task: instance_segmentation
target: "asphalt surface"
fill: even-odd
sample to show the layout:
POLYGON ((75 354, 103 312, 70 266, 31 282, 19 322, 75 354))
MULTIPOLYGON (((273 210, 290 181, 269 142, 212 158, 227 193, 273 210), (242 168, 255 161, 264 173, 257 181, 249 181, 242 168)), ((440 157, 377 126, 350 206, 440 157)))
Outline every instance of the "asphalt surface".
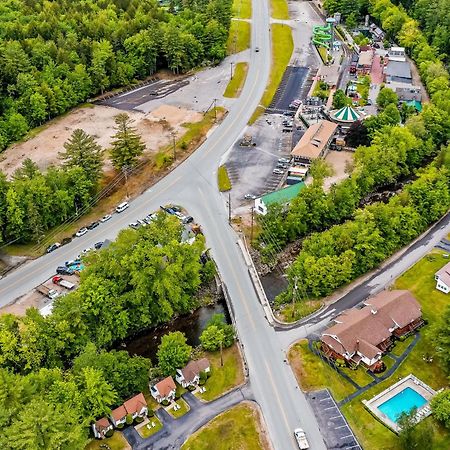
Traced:
POLYGON ((268 80, 270 67, 269 6, 267 0, 253 2, 252 48, 259 47, 259 52, 251 51, 247 80, 240 97, 233 105, 223 122, 194 154, 166 177, 131 203, 130 208, 120 214, 115 214, 111 220, 54 252, 24 265, 0 280, 0 305, 4 305, 27 292, 53 274, 56 266, 76 256, 82 250, 105 238, 114 239, 118 232, 132 221, 158 209, 160 205, 174 203, 184 205, 202 226, 209 247, 228 288, 236 315, 237 328, 247 359, 253 394, 261 408, 273 446, 277 450, 292 450, 297 448, 292 431, 299 426, 305 429, 312 449, 321 450, 325 448, 316 419, 305 397, 298 388, 294 375, 285 361, 286 357, 273 328, 267 323, 247 271, 247 267, 236 243, 238 238, 228 223, 225 203, 217 188, 216 179, 219 160, 241 135, 252 113, 258 105, 268 80))
POLYGON ((175 419, 162 408, 155 412, 162 423, 164 427, 152 436, 144 440, 133 427, 129 427, 124 430, 124 435, 134 450, 166 450, 179 449, 188 437, 219 414, 237 405, 245 400, 252 400, 252 396, 248 384, 240 388, 235 390, 211 402, 205 403, 200 401, 191 393, 187 393, 183 395, 184 400, 189 404, 190 410, 182 417, 175 419))

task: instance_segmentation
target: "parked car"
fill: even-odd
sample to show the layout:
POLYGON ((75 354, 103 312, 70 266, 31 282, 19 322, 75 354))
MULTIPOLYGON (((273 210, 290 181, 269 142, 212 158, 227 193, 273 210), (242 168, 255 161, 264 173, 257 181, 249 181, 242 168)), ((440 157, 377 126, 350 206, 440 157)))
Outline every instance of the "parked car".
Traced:
POLYGON ((139 223, 137 222, 131 222, 129 225, 130 228, 135 229, 139 228, 139 223))
POLYGON ((85 227, 82 228, 74 234, 78 237, 80 237, 84 235, 88 232, 88 229, 85 227))
POLYGON ((192 223, 194 219, 193 218, 192 216, 188 216, 186 217, 182 220, 183 225, 184 224, 187 224, 192 223))
POLYGON ((110 214, 108 214, 104 216, 100 219, 100 222, 104 223, 105 222, 111 219, 112 215, 110 214))
POLYGON ((299 449, 304 450, 310 449, 309 448, 309 444, 307 440, 306 435, 303 429, 299 428, 298 428, 294 430, 294 435, 296 439, 299 449))
POLYGON ((259 52, 260 51, 259 47, 255 47, 255 52, 259 52))
POLYGON ((61 244, 58 242, 55 243, 51 245, 46 249, 46 253, 50 253, 59 248, 60 246, 61 248, 61 244))
POLYGON ((73 269, 64 266, 60 266, 56 268, 56 273, 60 275, 73 275, 74 273, 73 269))
POLYGON ((91 230, 99 226, 99 222, 97 221, 95 221, 93 222, 86 227, 88 228, 86 229, 91 230))
POLYGON ((65 262, 65 266, 68 267, 75 265, 77 265, 81 263, 81 260, 78 258, 74 260, 70 260, 65 262))
POLYGON ((255 195, 251 194, 245 194, 244 199, 249 200, 255 200, 257 197, 255 195))
POLYGON ((286 158, 279 158, 278 161, 280 163, 286 163, 286 164, 290 163, 290 160, 286 158))
POLYGON ((101 249, 102 245, 103 247, 104 241, 100 241, 100 242, 95 243, 94 248, 97 250, 101 249))
POLYGON ((52 300, 59 296, 61 294, 57 290, 51 289, 44 285, 41 285, 36 288, 37 292, 41 293, 43 295, 48 298, 52 300))
POLYGON ((145 221, 146 220, 140 219, 138 219, 137 222, 140 226, 144 226, 144 227, 148 225, 145 221))
POLYGON ((129 203, 128 202, 124 202, 120 204, 116 207, 116 212, 119 213, 123 212, 125 210, 129 207, 129 203))
POLYGON ((52 278, 52 282, 57 285, 64 287, 69 290, 71 290, 75 288, 75 284, 62 278, 61 276, 57 275, 52 278))
POLYGON ((284 170, 278 169, 280 168, 277 168, 273 169, 273 174, 281 175, 284 174, 284 170))
POLYGON ((295 112, 293 111, 286 111, 282 114, 285 116, 289 116, 293 117, 295 114, 295 112))

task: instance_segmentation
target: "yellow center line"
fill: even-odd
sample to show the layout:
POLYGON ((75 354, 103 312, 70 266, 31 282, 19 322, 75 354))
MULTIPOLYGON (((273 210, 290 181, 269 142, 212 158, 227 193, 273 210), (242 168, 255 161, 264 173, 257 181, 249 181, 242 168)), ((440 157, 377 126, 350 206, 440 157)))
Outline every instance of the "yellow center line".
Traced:
MULTIPOLYGON (((48 263, 38 265, 35 269, 26 274, 27 277, 29 277, 40 271, 49 267, 55 264, 54 257, 47 262, 48 263)), ((181 176, 176 177, 170 184, 158 192, 158 193, 151 196, 148 201, 150 201, 167 190, 171 187, 178 182, 181 176)), ((10 283, 6 286, 0 290, 0 294, 23 282, 23 279, 19 279, 14 282, 10 283)), ((110 223, 102 227, 102 228, 105 233, 114 228, 117 224, 110 223)), ((77 250, 81 250, 85 245, 80 240, 80 245, 76 245, 73 250, 74 254, 77 253, 77 250)), ((137 212, 145 208, 139 208, 137 212)))

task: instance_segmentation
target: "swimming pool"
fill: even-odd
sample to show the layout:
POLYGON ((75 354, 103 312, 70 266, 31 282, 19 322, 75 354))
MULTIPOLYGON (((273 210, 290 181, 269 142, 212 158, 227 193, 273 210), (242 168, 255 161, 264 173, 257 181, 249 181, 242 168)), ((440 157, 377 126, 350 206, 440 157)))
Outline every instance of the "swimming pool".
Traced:
POLYGON ((411 409, 415 408, 419 408, 427 403, 427 400, 421 395, 413 389, 408 387, 403 390, 385 402, 378 406, 378 409, 384 414, 392 421, 396 423, 399 417, 403 412, 408 413, 411 409))

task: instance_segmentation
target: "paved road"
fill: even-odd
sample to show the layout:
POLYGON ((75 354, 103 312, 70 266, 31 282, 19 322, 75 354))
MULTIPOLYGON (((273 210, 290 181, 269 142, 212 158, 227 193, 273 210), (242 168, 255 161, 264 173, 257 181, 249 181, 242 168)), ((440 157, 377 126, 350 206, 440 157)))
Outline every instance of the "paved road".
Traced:
POLYGON ((237 237, 227 223, 227 216, 223 198, 218 192, 216 182, 216 172, 219 161, 243 131, 249 118, 259 102, 268 79, 270 66, 269 9, 268 0, 253 0, 252 48, 259 46, 260 52, 251 51, 248 76, 242 93, 221 125, 192 156, 164 179, 131 203, 130 208, 120 215, 115 215, 111 220, 51 254, 42 257, 23 266, 0 281, 0 306, 25 293, 54 273, 55 266, 77 255, 84 248, 106 238, 113 238, 134 219, 143 217, 163 204, 171 202, 184 205, 202 225, 209 245, 230 293, 236 315, 237 328, 246 353, 253 393, 262 410, 273 445, 276 450, 289 450, 297 448, 293 435, 293 429, 301 425, 307 433, 313 450, 321 450, 325 448, 315 417, 305 397, 298 389, 293 373, 284 361, 285 356, 274 331, 266 321, 249 277, 245 263, 236 243, 237 237))
POLYGON ((214 401, 206 403, 201 402, 191 393, 184 394, 183 397, 188 403, 190 407, 190 411, 180 418, 175 419, 163 409, 158 410, 156 414, 163 424, 162 430, 151 437, 147 439, 143 439, 133 427, 129 427, 123 431, 133 450, 166 450, 179 449, 188 437, 219 414, 237 405, 243 401, 253 399, 249 384, 237 389, 214 401))

